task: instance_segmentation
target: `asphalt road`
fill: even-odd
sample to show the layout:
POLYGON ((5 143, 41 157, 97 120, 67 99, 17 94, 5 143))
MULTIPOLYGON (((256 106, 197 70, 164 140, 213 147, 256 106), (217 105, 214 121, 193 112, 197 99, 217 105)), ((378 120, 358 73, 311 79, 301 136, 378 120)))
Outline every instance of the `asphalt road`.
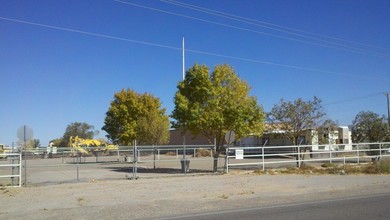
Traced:
POLYGON ((299 220, 306 219, 314 219, 318 220, 323 219, 347 219, 360 220, 373 219, 377 220, 386 219, 390 219, 390 194, 378 194, 380 195, 375 195, 338 199, 314 201, 315 202, 300 203, 286 204, 262 207, 257 207, 244 209, 195 214, 186 216, 177 216, 163 219, 184 219, 188 220, 195 219, 200 220, 205 219, 226 220, 230 219, 234 220, 239 219, 265 219, 269 220, 290 219, 288 220, 295 219, 299 220))

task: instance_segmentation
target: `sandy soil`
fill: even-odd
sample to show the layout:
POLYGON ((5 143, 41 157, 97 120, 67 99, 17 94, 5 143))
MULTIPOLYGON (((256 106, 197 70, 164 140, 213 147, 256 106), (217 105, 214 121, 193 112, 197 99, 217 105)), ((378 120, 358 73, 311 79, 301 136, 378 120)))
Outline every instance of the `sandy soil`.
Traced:
POLYGON ((312 175, 255 175, 250 172, 239 172, 222 175, 209 175, 142 179, 134 180, 95 181, 78 183, 21 188, 0 188, 0 219, 121 219, 156 219, 168 216, 177 216, 194 213, 245 208, 295 202, 383 193, 390 193, 390 176, 386 175, 365 176, 361 175, 326 175, 322 176, 312 175))

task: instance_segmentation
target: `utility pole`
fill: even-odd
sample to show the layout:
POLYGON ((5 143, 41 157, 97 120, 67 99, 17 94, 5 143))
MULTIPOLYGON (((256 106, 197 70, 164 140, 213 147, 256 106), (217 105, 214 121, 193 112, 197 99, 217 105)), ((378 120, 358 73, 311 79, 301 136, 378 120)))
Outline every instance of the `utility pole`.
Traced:
POLYGON ((389 130, 390 128, 390 105, 389 98, 390 92, 386 92, 383 94, 385 94, 387 98, 387 102, 388 116, 388 120, 389 130))
POLYGON ((184 41, 184 36, 182 39, 182 67, 183 81, 185 78, 185 56, 184 41))

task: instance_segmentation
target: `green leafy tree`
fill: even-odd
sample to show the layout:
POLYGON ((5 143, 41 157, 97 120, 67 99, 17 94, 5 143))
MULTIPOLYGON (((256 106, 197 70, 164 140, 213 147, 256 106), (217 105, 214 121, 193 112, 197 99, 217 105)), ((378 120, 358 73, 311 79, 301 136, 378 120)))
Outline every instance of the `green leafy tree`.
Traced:
POLYGON ((217 65, 210 75, 208 66, 196 64, 186 72, 185 79, 178 84, 178 88, 174 100, 175 107, 172 114, 174 128, 183 129, 183 132, 188 131, 195 135, 201 134, 207 138, 211 144, 216 140, 216 147, 213 151, 214 163, 214 171, 217 171, 217 166, 219 155, 223 149, 224 139, 226 132, 233 130, 238 138, 251 134, 256 135, 261 135, 264 129, 264 113, 262 107, 257 104, 257 99, 249 95, 250 89, 247 83, 239 78, 232 67, 228 65, 217 65))
MULTIPOLYGON (((301 144, 302 137, 306 137, 307 133, 312 130, 316 130, 325 115, 323 108, 321 99, 314 97, 313 100, 305 101, 300 98, 292 102, 281 99, 279 103, 275 104, 268 116, 268 120, 271 122, 270 125, 271 129, 276 129, 285 131, 284 136, 292 141, 293 145, 297 145, 301 144)), ((299 165, 298 161, 299 157, 297 153, 296 157, 297 159, 297 166, 299 165)), ((295 148, 295 151, 298 152, 298 148, 295 148)))
POLYGON ((327 119, 319 126, 317 130, 318 138, 318 143, 321 144, 331 144, 330 139, 335 136, 338 131, 338 122, 330 119, 327 119))
POLYGON ((352 128, 352 138, 353 142, 357 143, 362 142, 373 142, 390 141, 388 129, 388 125, 385 117, 383 115, 382 117, 375 113, 370 111, 362 111, 358 113, 353 121, 352 128))
POLYGON ((161 108, 161 104, 159 99, 149 94, 139 94, 132 90, 128 89, 114 94, 114 99, 111 103, 109 109, 106 113, 105 124, 102 129, 108 133, 107 137, 112 140, 114 144, 131 145, 135 139, 140 144, 159 144, 166 143, 169 139, 169 120, 165 113, 165 109, 161 108))
POLYGON ((322 101, 318 98, 314 96, 313 100, 305 101, 300 98, 292 102, 281 99, 279 103, 274 105, 271 111, 268 116, 268 120, 272 123, 270 125, 271 129, 276 128, 285 132, 285 136, 291 140, 294 145, 300 144, 299 141, 300 138, 305 135, 308 130, 316 129, 325 115, 322 104, 321 105, 322 101))
POLYGON ((140 117, 137 122, 137 126, 139 137, 137 138, 143 142, 143 143, 148 144, 158 145, 165 144, 169 142, 169 128, 170 126, 169 117, 165 115, 160 115, 157 111, 155 112, 151 112, 147 115, 143 117, 140 117))
POLYGON ((64 142, 63 138, 55 138, 57 139, 52 139, 54 140, 49 141, 49 145, 52 144, 54 146, 58 147, 63 146, 67 146, 66 143, 62 143, 64 142))
POLYGON ((92 139, 97 131, 94 130, 94 126, 87 124, 89 123, 83 122, 73 122, 67 126, 62 138, 63 139, 59 142, 59 146, 62 147, 67 147, 69 143, 69 139, 72 135, 73 137, 78 136, 79 138, 88 139, 92 139))

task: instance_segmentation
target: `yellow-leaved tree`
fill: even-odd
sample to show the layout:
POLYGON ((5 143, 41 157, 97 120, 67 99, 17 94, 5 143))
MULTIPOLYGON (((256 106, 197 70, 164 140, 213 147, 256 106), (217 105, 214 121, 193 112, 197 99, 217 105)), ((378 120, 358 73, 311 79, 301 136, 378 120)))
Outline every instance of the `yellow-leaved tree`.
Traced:
POLYGON ((210 143, 216 142, 216 146, 213 150, 213 155, 214 159, 213 170, 217 172, 218 159, 224 145, 224 136, 229 131, 234 131, 237 139, 246 135, 261 135, 264 129, 264 123, 265 115, 262 107, 258 105, 257 98, 249 95, 250 89, 247 83, 239 78, 232 67, 228 65, 217 65, 210 74, 208 66, 196 64, 186 72, 185 79, 178 84, 178 89, 174 99, 175 107, 171 117, 174 119, 173 126, 184 131, 189 131, 195 135, 200 134, 208 138, 210 143))
POLYGON ((131 145, 135 139, 140 144, 163 144, 169 142, 169 118, 165 113, 165 109, 161 107, 161 103, 159 99, 148 93, 140 94, 130 89, 124 90, 124 89, 119 92, 115 93, 114 97, 106 114, 105 123, 101 130, 107 131, 107 136, 113 143, 121 145, 131 145))

